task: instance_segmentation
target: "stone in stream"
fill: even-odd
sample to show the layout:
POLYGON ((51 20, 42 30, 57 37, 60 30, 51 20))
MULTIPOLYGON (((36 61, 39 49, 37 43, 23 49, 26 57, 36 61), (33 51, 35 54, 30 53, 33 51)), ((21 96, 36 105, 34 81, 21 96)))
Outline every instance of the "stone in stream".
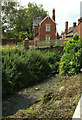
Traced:
POLYGON ((35 90, 39 90, 39 88, 35 88, 35 90))

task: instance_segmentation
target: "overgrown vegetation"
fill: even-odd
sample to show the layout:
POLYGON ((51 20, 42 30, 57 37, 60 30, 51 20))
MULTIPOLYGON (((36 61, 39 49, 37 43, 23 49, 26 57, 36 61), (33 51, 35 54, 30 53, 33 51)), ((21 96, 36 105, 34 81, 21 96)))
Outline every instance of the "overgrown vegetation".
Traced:
POLYGON ((61 77, 58 81, 58 84, 57 84, 51 88, 46 91, 43 96, 36 101, 38 102, 36 102, 31 106, 27 109, 23 110, 22 109, 17 112, 16 113, 16 114, 6 117, 9 119, 16 118, 22 119, 20 118, 24 119, 27 118, 31 119, 35 118, 36 119, 41 118, 42 120, 42 118, 54 120, 56 119, 60 119, 61 118, 62 120, 65 119, 72 119, 72 117, 74 113, 76 107, 80 98, 80 78, 82 77, 81 74, 79 74, 74 76, 68 77, 70 76, 65 76, 61 77))
POLYGON ((5 48, 2 48, 2 64, 3 62, 2 71, 2 79, 3 85, 2 83, 3 87, 2 86, 3 90, 3 95, 10 94, 14 92, 14 90, 19 89, 25 87, 29 87, 27 86, 37 83, 35 82, 39 82, 43 80, 53 74, 55 74, 59 72, 58 70, 59 66, 60 56, 59 52, 55 51, 49 51, 51 50, 46 51, 34 50, 36 49, 30 50, 26 50, 23 48, 14 47, 14 48, 11 47, 7 48, 3 47, 5 48))
POLYGON ((75 34, 71 40, 69 40, 64 48, 64 52, 65 50, 64 54, 61 59, 60 66, 60 70, 59 70, 61 75, 71 75, 69 76, 76 74, 78 74, 80 72, 82 60, 81 58, 82 48, 82 41, 79 37, 78 34, 75 34))
POLYGON ((21 89, 19 88, 27 87, 32 84, 34 84, 43 80, 53 74, 59 73, 60 71, 60 75, 67 75, 63 77, 62 77, 59 79, 57 84, 51 88, 46 91, 44 95, 43 95, 31 106, 26 110, 21 110, 19 111, 15 114, 11 116, 8 116, 9 119, 16 118, 62 118, 68 118, 68 119, 72 118, 74 112, 77 104, 79 100, 80 96, 80 79, 82 75, 77 73, 80 73, 81 65, 82 61, 81 60, 81 54, 82 50, 81 45, 82 47, 82 42, 78 35, 76 34, 75 34, 72 39, 68 41, 68 42, 64 48, 64 53, 62 57, 61 56, 59 52, 52 50, 53 51, 48 50, 42 51, 33 49, 31 50, 26 50, 23 48, 18 47, 12 48, 4 48, 2 49, 3 75, 3 95, 10 94, 16 89, 21 89), (60 60, 61 57, 61 62, 60 60))
POLYGON ((3 65, 2 67, 3 89, 3 95, 10 94, 14 92, 14 90, 21 89, 19 88, 27 87, 30 85, 34 84, 38 82, 40 82, 46 78, 53 74, 59 73, 59 71, 61 75, 67 75, 71 76, 72 75, 77 74, 80 72, 81 66, 81 47, 82 45, 81 40, 77 34, 75 34, 72 39, 68 41, 68 42, 64 48, 64 52, 65 51, 62 57, 60 62, 60 53, 56 51, 52 50, 44 50, 42 51, 33 49, 31 50, 27 50, 22 47, 8 47, 8 48, 3 47, 2 50, 2 61, 3 65))

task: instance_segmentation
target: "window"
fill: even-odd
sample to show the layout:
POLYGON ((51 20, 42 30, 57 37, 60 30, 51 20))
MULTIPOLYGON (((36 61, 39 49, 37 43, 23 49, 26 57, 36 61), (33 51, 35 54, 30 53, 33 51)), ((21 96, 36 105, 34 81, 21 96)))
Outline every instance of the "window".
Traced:
POLYGON ((51 36, 47 35, 45 36, 45 40, 49 42, 50 41, 50 37, 51 36))
POLYGON ((46 32, 50 32, 50 29, 51 25, 50 24, 46 24, 46 32))

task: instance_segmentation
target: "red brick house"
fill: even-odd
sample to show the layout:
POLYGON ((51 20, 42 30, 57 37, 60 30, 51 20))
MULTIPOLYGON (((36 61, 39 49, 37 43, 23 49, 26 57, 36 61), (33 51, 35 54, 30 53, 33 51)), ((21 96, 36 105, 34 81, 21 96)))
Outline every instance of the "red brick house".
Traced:
POLYGON ((34 35, 34 40, 42 41, 47 40, 45 41, 55 40, 56 38, 56 28, 55 15, 55 9, 53 9, 52 14, 52 18, 49 16, 47 16, 43 18, 39 17, 34 19, 33 21, 34 35))
POLYGON ((74 23, 73 21, 73 26, 71 28, 70 26, 68 30, 68 21, 65 22, 65 32, 62 32, 61 36, 60 34, 60 39, 71 39, 69 38, 73 37, 73 36, 76 32, 82 39, 82 16, 79 20, 78 18, 78 26, 75 21, 74 23))

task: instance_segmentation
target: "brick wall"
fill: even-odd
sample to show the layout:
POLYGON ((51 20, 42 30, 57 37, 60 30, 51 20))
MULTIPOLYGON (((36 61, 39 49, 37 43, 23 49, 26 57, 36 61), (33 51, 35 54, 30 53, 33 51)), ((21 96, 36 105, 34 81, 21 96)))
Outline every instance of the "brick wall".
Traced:
POLYGON ((48 35, 50 35, 52 37, 49 39, 54 40, 56 39, 56 34, 55 36, 56 30, 56 24, 49 18, 47 18, 47 19, 43 21, 39 27, 39 40, 42 41, 40 40, 45 40, 45 36, 48 35), (51 24, 51 31, 50 32, 46 32, 46 24, 51 24))
POLYGON ((78 21, 78 33, 81 38, 82 38, 82 16, 78 21))
POLYGON ((14 39, 2 39, 2 45, 17 45, 18 42, 22 42, 24 40, 14 39))
MULTIPOLYGON (((18 42, 22 42, 24 40, 14 39, 10 40, 12 39, 2 39, 2 45, 17 45, 18 42)), ((29 40, 29 45, 34 45, 34 40, 29 40)))
POLYGON ((29 45, 34 45, 34 40, 29 40, 29 45))

